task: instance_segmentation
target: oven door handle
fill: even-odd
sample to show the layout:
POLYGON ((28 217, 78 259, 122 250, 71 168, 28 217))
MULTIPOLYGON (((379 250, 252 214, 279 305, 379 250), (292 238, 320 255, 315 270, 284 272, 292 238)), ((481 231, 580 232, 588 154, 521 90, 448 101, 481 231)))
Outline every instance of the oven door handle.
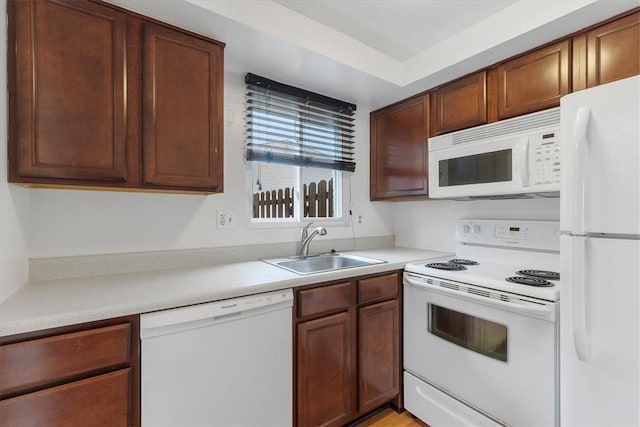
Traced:
POLYGON ((443 294, 455 297, 514 312, 525 315, 538 317, 548 319, 552 317, 554 311, 553 307, 542 305, 539 307, 502 301, 497 299, 481 296, 465 292, 442 287, 427 283, 422 277, 413 275, 406 273, 404 279, 406 284, 421 288, 427 288, 432 291, 443 294))

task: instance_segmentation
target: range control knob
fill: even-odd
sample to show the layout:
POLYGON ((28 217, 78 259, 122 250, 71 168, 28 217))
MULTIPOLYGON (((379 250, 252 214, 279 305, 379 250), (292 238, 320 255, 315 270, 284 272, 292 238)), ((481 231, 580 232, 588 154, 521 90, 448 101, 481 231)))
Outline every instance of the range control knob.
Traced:
POLYGON ((477 225, 473 225, 472 229, 473 231, 473 233, 479 233, 481 229, 480 230, 480 226, 477 225))
POLYGON ((471 228, 470 227, 469 225, 465 224, 462 226, 462 230, 464 234, 469 233, 471 228))

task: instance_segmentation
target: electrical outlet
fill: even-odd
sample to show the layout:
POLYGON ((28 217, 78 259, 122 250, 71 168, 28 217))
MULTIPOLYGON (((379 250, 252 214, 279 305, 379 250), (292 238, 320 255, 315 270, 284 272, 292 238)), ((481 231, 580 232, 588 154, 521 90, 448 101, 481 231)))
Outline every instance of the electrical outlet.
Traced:
POLYGON ((359 226, 360 225, 363 223, 363 214, 361 213, 356 213, 356 222, 359 226))
POLYGON ((221 209, 217 211, 217 228, 222 229, 227 229, 235 227, 235 212, 232 210, 221 209))

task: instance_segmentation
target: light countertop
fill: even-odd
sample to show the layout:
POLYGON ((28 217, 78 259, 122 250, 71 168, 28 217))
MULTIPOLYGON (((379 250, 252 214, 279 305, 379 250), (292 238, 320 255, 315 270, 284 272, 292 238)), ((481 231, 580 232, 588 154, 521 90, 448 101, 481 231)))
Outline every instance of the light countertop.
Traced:
POLYGON ((452 255, 443 252, 396 247, 392 248, 355 251, 350 254, 383 260, 387 263, 301 276, 261 261, 242 262, 206 267, 163 270, 46 281, 27 283, 0 305, 0 336, 4 336, 62 326, 195 304, 264 292, 401 269, 409 262, 445 257, 452 255))

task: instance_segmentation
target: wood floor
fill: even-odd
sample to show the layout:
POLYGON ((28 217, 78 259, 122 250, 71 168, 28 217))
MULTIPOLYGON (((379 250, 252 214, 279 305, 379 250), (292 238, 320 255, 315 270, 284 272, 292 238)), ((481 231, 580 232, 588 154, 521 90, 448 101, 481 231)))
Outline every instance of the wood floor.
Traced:
POLYGON ((410 413, 406 412, 399 414, 394 410, 390 408, 387 408, 382 411, 358 424, 353 427, 429 427, 418 419, 413 417, 410 413))

